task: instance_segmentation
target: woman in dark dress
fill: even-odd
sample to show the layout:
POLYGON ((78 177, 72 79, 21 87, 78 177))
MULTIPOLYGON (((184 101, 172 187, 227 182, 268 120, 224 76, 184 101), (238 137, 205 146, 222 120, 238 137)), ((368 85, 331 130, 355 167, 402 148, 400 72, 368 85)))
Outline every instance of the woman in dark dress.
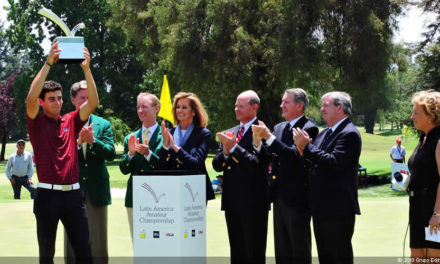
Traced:
POLYGON ((439 190, 440 146, 440 93, 432 90, 415 93, 412 100, 413 106, 413 112, 411 116, 414 123, 415 128, 423 132, 420 138, 419 143, 408 161, 409 169, 411 173, 411 181, 408 188, 410 205, 409 213, 410 223, 410 239, 411 257, 421 259, 440 258, 440 243, 425 240, 425 227, 429 226, 430 232, 434 233, 439 232, 440 218, 440 194, 439 190))
POLYGON ((206 128, 208 120, 208 116, 198 97, 192 93, 179 92, 174 98, 173 106, 173 110, 174 119, 178 126, 169 130, 166 128, 164 123, 162 123, 163 148, 160 154, 161 169, 197 170, 206 175, 206 200, 210 200, 215 198, 210 179, 206 169, 205 163, 208 153, 211 132, 206 128))

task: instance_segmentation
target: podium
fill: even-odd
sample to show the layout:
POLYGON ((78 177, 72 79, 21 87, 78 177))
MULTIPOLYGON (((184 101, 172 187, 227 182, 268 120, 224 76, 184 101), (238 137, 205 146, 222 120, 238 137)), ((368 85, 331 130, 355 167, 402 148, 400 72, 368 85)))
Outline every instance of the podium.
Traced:
POLYGON ((200 172, 179 170, 146 172, 142 175, 133 175, 133 235, 134 263, 151 263, 155 264, 170 263, 187 263, 206 264, 206 176, 200 172))

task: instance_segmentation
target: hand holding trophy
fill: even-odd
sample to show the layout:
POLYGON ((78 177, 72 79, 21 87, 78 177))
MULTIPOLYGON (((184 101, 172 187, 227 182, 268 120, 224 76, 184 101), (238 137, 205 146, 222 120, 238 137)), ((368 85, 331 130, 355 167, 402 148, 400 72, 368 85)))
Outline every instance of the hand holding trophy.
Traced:
MULTIPOLYGON (((66 37, 57 36, 53 45, 57 44, 58 56, 59 56, 58 63, 80 63, 87 59, 85 55, 84 42, 84 37, 75 37, 75 33, 80 29, 85 27, 84 23, 78 23, 71 31, 67 26, 59 17, 50 10, 45 8, 43 8, 37 12, 46 17, 58 25, 63 31, 66 35, 66 37)), ((51 62, 48 57, 48 63, 58 62, 56 60, 51 62)))

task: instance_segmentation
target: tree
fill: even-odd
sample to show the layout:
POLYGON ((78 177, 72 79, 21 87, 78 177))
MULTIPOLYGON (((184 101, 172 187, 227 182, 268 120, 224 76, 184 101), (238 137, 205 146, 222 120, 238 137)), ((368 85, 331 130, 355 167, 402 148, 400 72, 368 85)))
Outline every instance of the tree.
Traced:
MULTIPOLYGON (((86 45, 92 56, 92 71, 97 86, 101 104, 96 111, 99 115, 111 114, 122 118, 128 125, 134 125, 138 115, 130 111, 128 115, 124 110, 129 105, 135 105, 136 95, 142 87, 140 86, 145 70, 140 64, 133 51, 133 47, 127 43, 124 31, 114 25, 108 25, 107 21, 111 14, 110 7, 106 0, 88 1, 66 1, 60 0, 50 1, 46 0, 36 1, 25 0, 21 1, 9 1, 8 19, 13 23, 6 31, 6 35, 15 51, 28 52, 32 65, 32 70, 34 74, 39 71, 47 56, 43 54, 43 50, 40 45, 45 37, 43 24, 48 30, 51 41, 56 37, 64 34, 58 26, 37 13, 40 8, 44 6, 60 16, 67 25, 71 28, 79 22, 84 22, 86 27, 76 34, 84 37, 86 45)), ((64 102, 63 113, 75 109, 70 103, 69 87, 74 83, 85 78, 78 64, 58 64, 51 68, 48 78, 60 82, 63 88, 63 98, 64 102)), ((31 85, 29 81, 27 88, 31 85)))
POLYGON ((440 91, 440 43, 436 42, 434 45, 428 46, 424 48, 424 52, 417 57, 417 62, 420 68, 418 72, 417 79, 421 90, 433 89, 439 91, 440 91))
POLYGON ((8 137, 10 131, 14 128, 16 124, 15 113, 15 106, 13 98, 14 98, 13 91, 13 86, 14 80, 17 75, 16 73, 12 73, 6 80, 5 82, 0 82, 0 136, 2 144, 0 155, 0 161, 5 161, 5 150, 8 137))
POLYGON ((359 0, 343 1, 253 1, 247 0, 231 1, 211 0, 177 1, 167 0, 160 1, 112 0, 112 5, 115 10, 112 21, 125 29, 130 40, 134 43, 145 65, 159 65, 159 73, 167 72, 172 92, 183 90, 196 92, 207 106, 212 119, 216 122, 215 130, 223 129, 235 123, 232 111, 236 96, 243 90, 254 89, 262 99, 259 117, 270 125, 279 121, 280 117, 278 107, 282 93, 288 86, 301 86, 318 99, 323 92, 336 89, 348 91, 353 95, 357 112, 365 116, 367 132, 372 132, 376 111, 387 103, 382 100, 386 89, 384 82, 389 63, 390 44, 392 23, 391 16, 400 10, 390 1, 359 0))
POLYGON ((334 88, 349 92, 352 96, 355 113, 364 115, 364 125, 367 133, 373 133, 376 115, 378 109, 384 108, 388 105, 387 96, 389 88, 386 84, 386 75, 390 64, 393 15, 398 14, 401 8, 390 1, 358 0, 348 1, 329 1, 322 12, 322 29, 324 40, 323 50, 328 64, 332 65, 338 72, 339 78, 335 79, 334 88))

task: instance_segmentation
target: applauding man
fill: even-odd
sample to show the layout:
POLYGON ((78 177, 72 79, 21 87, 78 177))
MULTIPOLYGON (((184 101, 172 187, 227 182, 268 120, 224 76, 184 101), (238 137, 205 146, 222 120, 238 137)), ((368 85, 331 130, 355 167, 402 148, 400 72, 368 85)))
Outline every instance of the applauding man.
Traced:
POLYGON ((321 110, 323 119, 329 126, 320 133, 313 142, 311 136, 304 130, 297 128, 293 129, 295 145, 308 164, 310 182, 309 186, 310 208, 313 220, 313 225, 320 263, 353 264, 353 253, 351 241, 355 224, 355 215, 360 213, 357 189, 357 174, 359 157, 361 152, 361 140, 360 133, 349 118, 352 110, 351 98, 346 92, 331 92, 324 95, 321 99, 321 110))
POLYGON ((256 116, 260 101, 258 95, 253 91, 245 91, 237 97, 235 108, 236 117, 240 124, 224 133, 216 133, 221 143, 219 151, 213 159, 213 169, 224 174, 223 183, 222 205, 221 209, 225 211, 230 246, 231 264, 253 263, 265 263, 265 258, 267 234, 267 226, 269 205, 268 190, 268 160, 262 159, 253 145, 253 136, 251 125, 259 123, 256 116))
MULTIPOLYGON (((106 165, 106 161, 112 161, 116 155, 113 140, 112 128, 110 122, 102 118, 92 114, 89 118, 86 124, 82 129, 78 141, 78 157, 80 169, 80 175, 79 180, 81 189, 85 192, 85 201, 88 214, 88 221, 90 233, 92 253, 94 260, 94 264, 104 263, 108 263, 107 216, 108 214, 107 205, 111 204, 111 199, 109 177, 106 165)), ((88 100, 87 87, 87 82, 84 80, 73 84, 70 90, 72 104, 78 109, 88 100)), ((75 263, 72 248, 65 235, 65 257, 66 263, 75 263)))
POLYGON ((127 209, 131 235, 133 240, 133 199, 132 176, 136 174, 151 170, 158 169, 159 165, 159 152, 162 147, 162 140, 161 129, 156 120, 157 115, 160 109, 160 101, 155 95, 148 93, 140 93, 137 98, 137 111, 139 118, 142 123, 142 128, 126 136, 124 143, 124 152, 121 158, 119 166, 122 173, 125 174, 130 174, 127 184, 127 190, 125 200, 125 205, 127 209))
POLYGON ((274 239, 276 263, 311 263, 311 235, 310 222, 311 218, 308 206, 308 187, 307 172, 305 168, 304 160, 299 154, 293 140, 292 128, 301 128, 308 132, 308 133, 313 140, 318 134, 318 127, 305 117, 304 112, 308 105, 309 100, 307 94, 303 89, 297 88, 286 90, 282 98, 282 102, 280 106, 282 110, 282 117, 287 121, 277 124, 274 128, 274 132, 272 135, 268 129, 259 130, 253 126, 254 133, 266 140, 267 151, 272 154, 272 169, 271 173, 273 181, 271 191, 271 196, 274 204, 273 209, 274 239))

